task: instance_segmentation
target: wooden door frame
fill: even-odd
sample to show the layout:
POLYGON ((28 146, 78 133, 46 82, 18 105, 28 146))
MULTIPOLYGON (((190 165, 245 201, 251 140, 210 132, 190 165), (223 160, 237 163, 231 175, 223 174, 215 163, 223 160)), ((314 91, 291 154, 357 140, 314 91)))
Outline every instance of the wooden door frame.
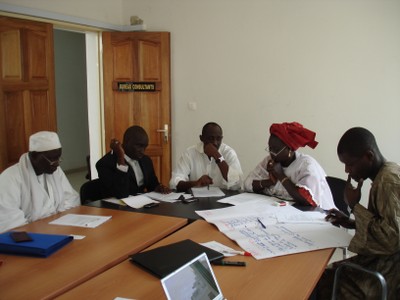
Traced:
POLYGON ((72 31, 85 34, 87 69, 87 87, 89 135, 91 178, 94 179, 98 177, 95 164, 106 152, 104 109, 104 98, 102 53, 101 48, 102 42, 101 31, 132 31, 145 29, 142 25, 130 26, 121 26, 77 18, 61 14, 54 15, 49 12, 0 3, 0 15, 16 18, 23 20, 30 20, 54 24, 53 29, 72 31))

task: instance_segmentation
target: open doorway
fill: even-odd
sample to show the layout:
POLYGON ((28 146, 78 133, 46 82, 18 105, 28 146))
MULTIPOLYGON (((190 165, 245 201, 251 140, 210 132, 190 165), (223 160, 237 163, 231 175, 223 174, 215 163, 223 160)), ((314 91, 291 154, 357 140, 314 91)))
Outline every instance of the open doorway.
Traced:
POLYGON ((74 188, 78 191, 80 187, 87 179, 88 172, 87 163, 87 157, 89 154, 89 136, 88 113, 86 49, 85 37, 85 33, 54 29, 54 36, 55 76, 56 103, 57 111, 57 128, 63 148, 62 161, 61 165, 74 188))

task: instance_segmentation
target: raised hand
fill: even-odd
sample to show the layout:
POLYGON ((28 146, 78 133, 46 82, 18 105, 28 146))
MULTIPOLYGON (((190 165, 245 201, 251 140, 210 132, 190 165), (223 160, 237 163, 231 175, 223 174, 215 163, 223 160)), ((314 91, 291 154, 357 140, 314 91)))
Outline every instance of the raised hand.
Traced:
POLYGON ((210 143, 206 143, 208 144, 204 144, 204 153, 209 157, 214 157, 214 159, 218 159, 221 156, 214 144, 210 143))
POLYGON ((110 147, 118 158, 118 164, 123 165, 125 164, 125 156, 124 158, 125 153, 121 143, 116 139, 112 139, 110 143, 110 147))
POLYGON ((271 181, 275 184, 278 180, 278 178, 285 177, 281 164, 272 160, 270 160, 267 165, 267 170, 269 173, 271 181))
POLYGON ((346 185, 344 194, 346 202, 351 209, 360 201, 361 197, 361 190, 363 183, 364 180, 362 179, 359 180, 356 187, 354 187, 351 183, 351 178, 349 174, 348 177, 346 185))

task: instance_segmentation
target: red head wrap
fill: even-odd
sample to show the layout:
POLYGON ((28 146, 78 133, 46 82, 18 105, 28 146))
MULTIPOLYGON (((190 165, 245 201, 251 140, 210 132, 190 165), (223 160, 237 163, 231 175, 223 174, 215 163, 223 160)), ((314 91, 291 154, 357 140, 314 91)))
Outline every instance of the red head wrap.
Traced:
POLYGON ((287 146, 293 150, 297 150, 299 147, 303 147, 308 146, 314 149, 318 143, 315 139, 316 133, 305 128, 301 124, 296 122, 290 123, 283 123, 279 124, 275 123, 271 125, 270 129, 270 133, 276 136, 284 142, 287 146))

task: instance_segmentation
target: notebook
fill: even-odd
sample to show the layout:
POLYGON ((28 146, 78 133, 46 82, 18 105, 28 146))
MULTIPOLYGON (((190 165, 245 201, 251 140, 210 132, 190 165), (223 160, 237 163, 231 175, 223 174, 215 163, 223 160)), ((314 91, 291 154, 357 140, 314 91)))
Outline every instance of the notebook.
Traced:
POLYGON ((144 268, 159 278, 163 278, 202 253, 206 253, 210 261, 220 259, 224 257, 223 254, 214 250, 199 244, 189 239, 178 242, 143 252, 134 254, 129 257, 131 262, 144 268))
POLYGON ((67 244, 73 240, 73 236, 61 235, 48 234, 32 233, 28 233, 32 240, 33 241, 20 242, 16 242, 11 238, 10 233, 12 232, 7 232, 0 234, 0 253, 14 254, 21 255, 33 256, 42 257, 47 257, 67 244))
POLYGON ((168 300, 185 300, 189 299, 198 300, 219 300, 224 298, 208 259, 205 253, 202 253, 161 280, 162 285, 168 300))

